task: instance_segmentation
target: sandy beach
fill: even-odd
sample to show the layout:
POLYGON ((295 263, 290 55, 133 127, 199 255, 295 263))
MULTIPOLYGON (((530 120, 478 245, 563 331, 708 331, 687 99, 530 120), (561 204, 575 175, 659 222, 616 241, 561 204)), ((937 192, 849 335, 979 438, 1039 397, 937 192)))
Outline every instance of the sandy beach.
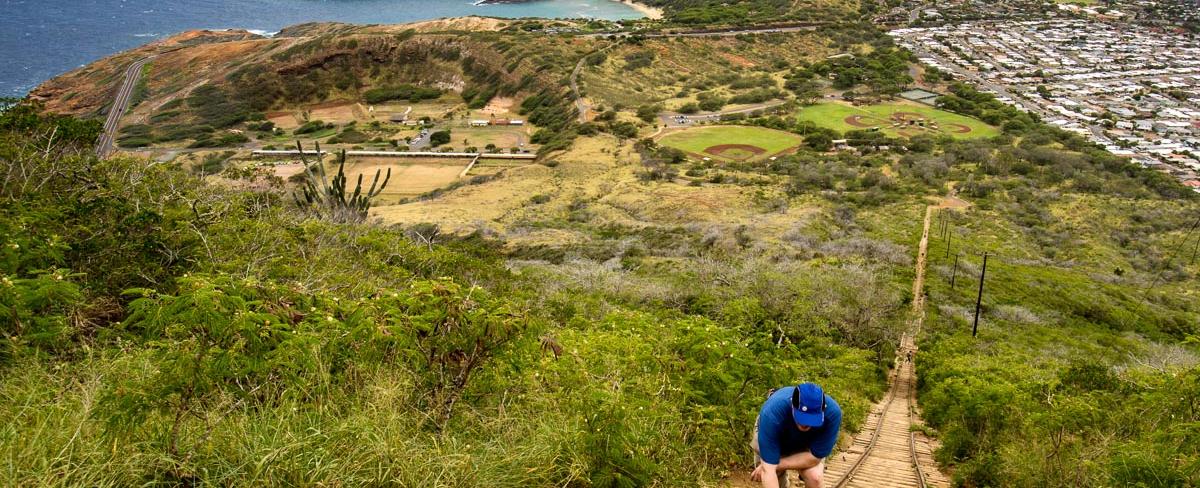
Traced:
POLYGON ((643 14, 646 17, 653 20, 658 20, 663 18, 663 10, 656 8, 631 0, 618 0, 643 14))

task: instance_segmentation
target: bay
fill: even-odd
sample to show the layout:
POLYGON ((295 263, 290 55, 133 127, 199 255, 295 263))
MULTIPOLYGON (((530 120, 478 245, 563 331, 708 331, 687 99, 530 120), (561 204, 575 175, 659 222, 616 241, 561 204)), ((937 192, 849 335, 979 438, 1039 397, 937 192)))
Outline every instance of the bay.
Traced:
POLYGON ((196 29, 246 29, 261 33, 271 33, 287 26, 305 22, 334 21, 362 24, 388 24, 447 17, 477 15, 501 17, 596 18, 615 20, 638 18, 642 15, 626 5, 610 0, 545 0, 514 4, 474 5, 471 0, 80 0, 0 0, 0 96, 20 97, 45 80, 109 55, 187 30, 196 29))

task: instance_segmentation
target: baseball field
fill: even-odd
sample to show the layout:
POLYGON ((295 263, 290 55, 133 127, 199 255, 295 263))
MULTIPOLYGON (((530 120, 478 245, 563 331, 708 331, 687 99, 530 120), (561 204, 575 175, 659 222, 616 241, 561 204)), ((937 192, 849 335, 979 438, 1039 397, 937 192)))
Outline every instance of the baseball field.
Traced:
POLYGON ((658 142, 662 145, 679 149, 695 157, 730 162, 748 161, 777 154, 798 146, 803 141, 800 136, 786 132, 758 127, 744 126, 707 126, 686 129, 664 135, 658 142))
POLYGON ((969 138, 990 137, 999 133, 996 128, 976 119, 940 110, 925 105, 892 103, 858 106, 842 103, 822 103, 812 106, 803 108, 796 114, 799 120, 812 122, 819 126, 843 132, 852 130, 877 129, 892 137, 910 137, 923 134, 938 135, 947 135, 957 138, 969 138))

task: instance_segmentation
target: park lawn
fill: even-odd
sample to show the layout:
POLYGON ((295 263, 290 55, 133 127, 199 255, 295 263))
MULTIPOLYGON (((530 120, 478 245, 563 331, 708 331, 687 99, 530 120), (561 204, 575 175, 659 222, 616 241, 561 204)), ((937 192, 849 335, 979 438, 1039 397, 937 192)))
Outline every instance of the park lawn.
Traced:
POLYGON ((862 129, 846 122, 846 118, 857 115, 868 117, 873 121, 878 121, 878 125, 884 133, 893 137, 912 136, 894 129, 887 120, 892 114, 899 112, 916 113, 928 120, 938 123, 940 130, 927 132, 931 134, 948 135, 957 138, 975 138, 996 136, 999 132, 996 128, 976 119, 933 108, 926 105, 893 103, 871 105, 858 107, 842 103, 821 103, 800 110, 796 117, 800 120, 812 122, 819 126, 843 132, 862 129), (948 130, 950 124, 967 127, 971 130, 965 133, 948 130))
POLYGON ((659 144, 707 157, 714 157, 704 151, 710 147, 730 144, 754 146, 765 150, 764 156, 772 155, 797 146, 804 140, 799 136, 791 133, 765 128, 746 126, 708 126, 687 129, 665 135, 659 140, 659 144))

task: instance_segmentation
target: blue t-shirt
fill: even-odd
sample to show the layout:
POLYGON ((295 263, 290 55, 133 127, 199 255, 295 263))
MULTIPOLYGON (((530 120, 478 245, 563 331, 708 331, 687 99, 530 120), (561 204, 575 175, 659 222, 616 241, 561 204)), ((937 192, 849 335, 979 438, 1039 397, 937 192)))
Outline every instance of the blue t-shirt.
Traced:
POLYGON ((824 424, 804 432, 800 431, 792 417, 791 397, 796 387, 786 387, 778 390, 771 395, 764 404, 759 415, 758 437, 759 455, 765 463, 776 465, 780 463, 782 457, 804 451, 810 451, 816 458, 826 458, 836 444, 841 422, 842 413, 839 406, 829 395, 825 395, 826 408, 824 424))

